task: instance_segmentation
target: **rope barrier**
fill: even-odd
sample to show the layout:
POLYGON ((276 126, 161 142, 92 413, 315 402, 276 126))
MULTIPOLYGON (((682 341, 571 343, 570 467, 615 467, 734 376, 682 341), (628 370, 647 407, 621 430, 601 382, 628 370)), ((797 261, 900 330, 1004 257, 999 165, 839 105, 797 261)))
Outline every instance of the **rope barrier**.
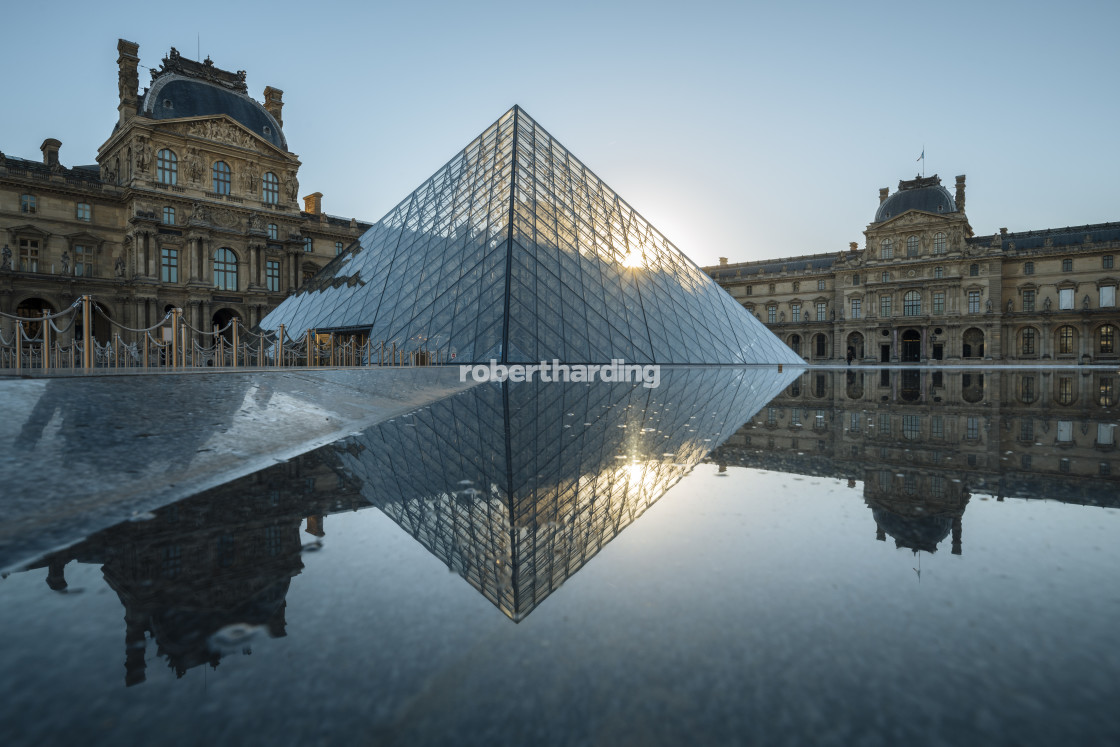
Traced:
POLYGON ((65 309, 55 314, 42 315, 34 317, 29 317, 4 313, 0 311, 0 317, 21 321, 40 321, 44 319, 52 320, 62 316, 81 304, 81 297, 65 309))

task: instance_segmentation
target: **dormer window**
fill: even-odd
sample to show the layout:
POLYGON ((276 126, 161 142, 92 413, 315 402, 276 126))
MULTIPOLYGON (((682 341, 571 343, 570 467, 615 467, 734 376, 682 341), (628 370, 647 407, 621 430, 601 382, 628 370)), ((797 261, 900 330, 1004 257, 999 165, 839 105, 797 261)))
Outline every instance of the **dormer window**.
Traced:
POLYGON ((271 129, 269 126, 265 125, 262 129, 263 129, 263 134, 267 135, 271 135, 272 133, 271 129))
POLYGON ((162 103, 164 109, 169 109, 167 110, 173 109, 173 103, 171 99, 164 99, 162 103))

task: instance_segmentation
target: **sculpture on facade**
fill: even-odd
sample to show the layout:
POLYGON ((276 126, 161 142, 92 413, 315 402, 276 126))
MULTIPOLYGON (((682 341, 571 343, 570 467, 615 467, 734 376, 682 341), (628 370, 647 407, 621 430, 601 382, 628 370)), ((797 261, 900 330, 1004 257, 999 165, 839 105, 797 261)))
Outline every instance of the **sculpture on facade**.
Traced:
POLYGON ((70 275, 70 257, 67 251, 64 251, 61 257, 62 275, 70 275))
POLYGON ((5 244, 0 255, 2 258, 2 262, 0 262, 0 269, 5 270, 11 270, 12 266, 11 261, 12 253, 7 244, 5 244))

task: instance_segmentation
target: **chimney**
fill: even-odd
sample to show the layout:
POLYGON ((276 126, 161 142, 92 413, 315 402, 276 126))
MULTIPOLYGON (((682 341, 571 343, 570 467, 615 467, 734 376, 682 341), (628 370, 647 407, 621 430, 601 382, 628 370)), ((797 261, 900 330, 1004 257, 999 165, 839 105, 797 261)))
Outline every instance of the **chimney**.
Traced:
POLYGON ((960 212, 964 212, 965 206, 965 187, 966 175, 958 175, 956 178, 955 197, 956 209, 960 212))
POLYGON ((118 106, 119 118, 119 124, 122 125, 137 114, 139 106, 138 89, 139 84, 138 75, 138 44, 119 38, 117 47, 118 51, 118 81, 120 102, 118 106))
POLYGON ((879 193, 880 204, 882 204, 887 198, 889 194, 889 188, 880 188, 879 193))
POLYGON ((322 199, 323 195, 321 192, 317 192, 303 197, 304 203, 304 212, 316 215, 320 215, 322 212, 322 199))
POLYGON ((273 117, 281 127, 283 126, 282 115, 283 102, 282 99, 283 91, 267 85, 264 90, 264 107, 273 117))
POLYGON ((719 257, 719 265, 722 266, 727 266, 728 264, 728 258, 726 257, 719 257))
POLYGON ((854 253, 858 251, 858 242, 849 242, 849 248, 850 252, 854 253))
POLYGON ((46 138, 40 147, 43 154, 43 163, 49 167, 54 166, 59 164, 59 151, 61 144, 59 140, 52 138, 46 138))

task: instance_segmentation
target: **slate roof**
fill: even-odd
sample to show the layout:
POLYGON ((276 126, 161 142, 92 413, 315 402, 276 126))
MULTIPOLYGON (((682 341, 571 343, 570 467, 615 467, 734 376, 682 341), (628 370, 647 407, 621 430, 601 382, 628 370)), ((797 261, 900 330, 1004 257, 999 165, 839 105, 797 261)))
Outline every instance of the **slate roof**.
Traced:
POLYGON ((909 182, 900 181, 898 191, 886 198, 878 208, 873 222, 878 223, 898 216, 910 210, 917 210, 935 214, 957 212, 954 200, 946 188, 940 184, 940 179, 936 175, 926 178, 917 178, 909 182))
POLYGON ((278 148, 287 151, 286 139, 278 123, 261 104, 250 97, 206 81, 175 74, 164 74, 154 81, 151 88, 146 92, 140 106, 140 115, 158 120, 226 114, 278 148))

